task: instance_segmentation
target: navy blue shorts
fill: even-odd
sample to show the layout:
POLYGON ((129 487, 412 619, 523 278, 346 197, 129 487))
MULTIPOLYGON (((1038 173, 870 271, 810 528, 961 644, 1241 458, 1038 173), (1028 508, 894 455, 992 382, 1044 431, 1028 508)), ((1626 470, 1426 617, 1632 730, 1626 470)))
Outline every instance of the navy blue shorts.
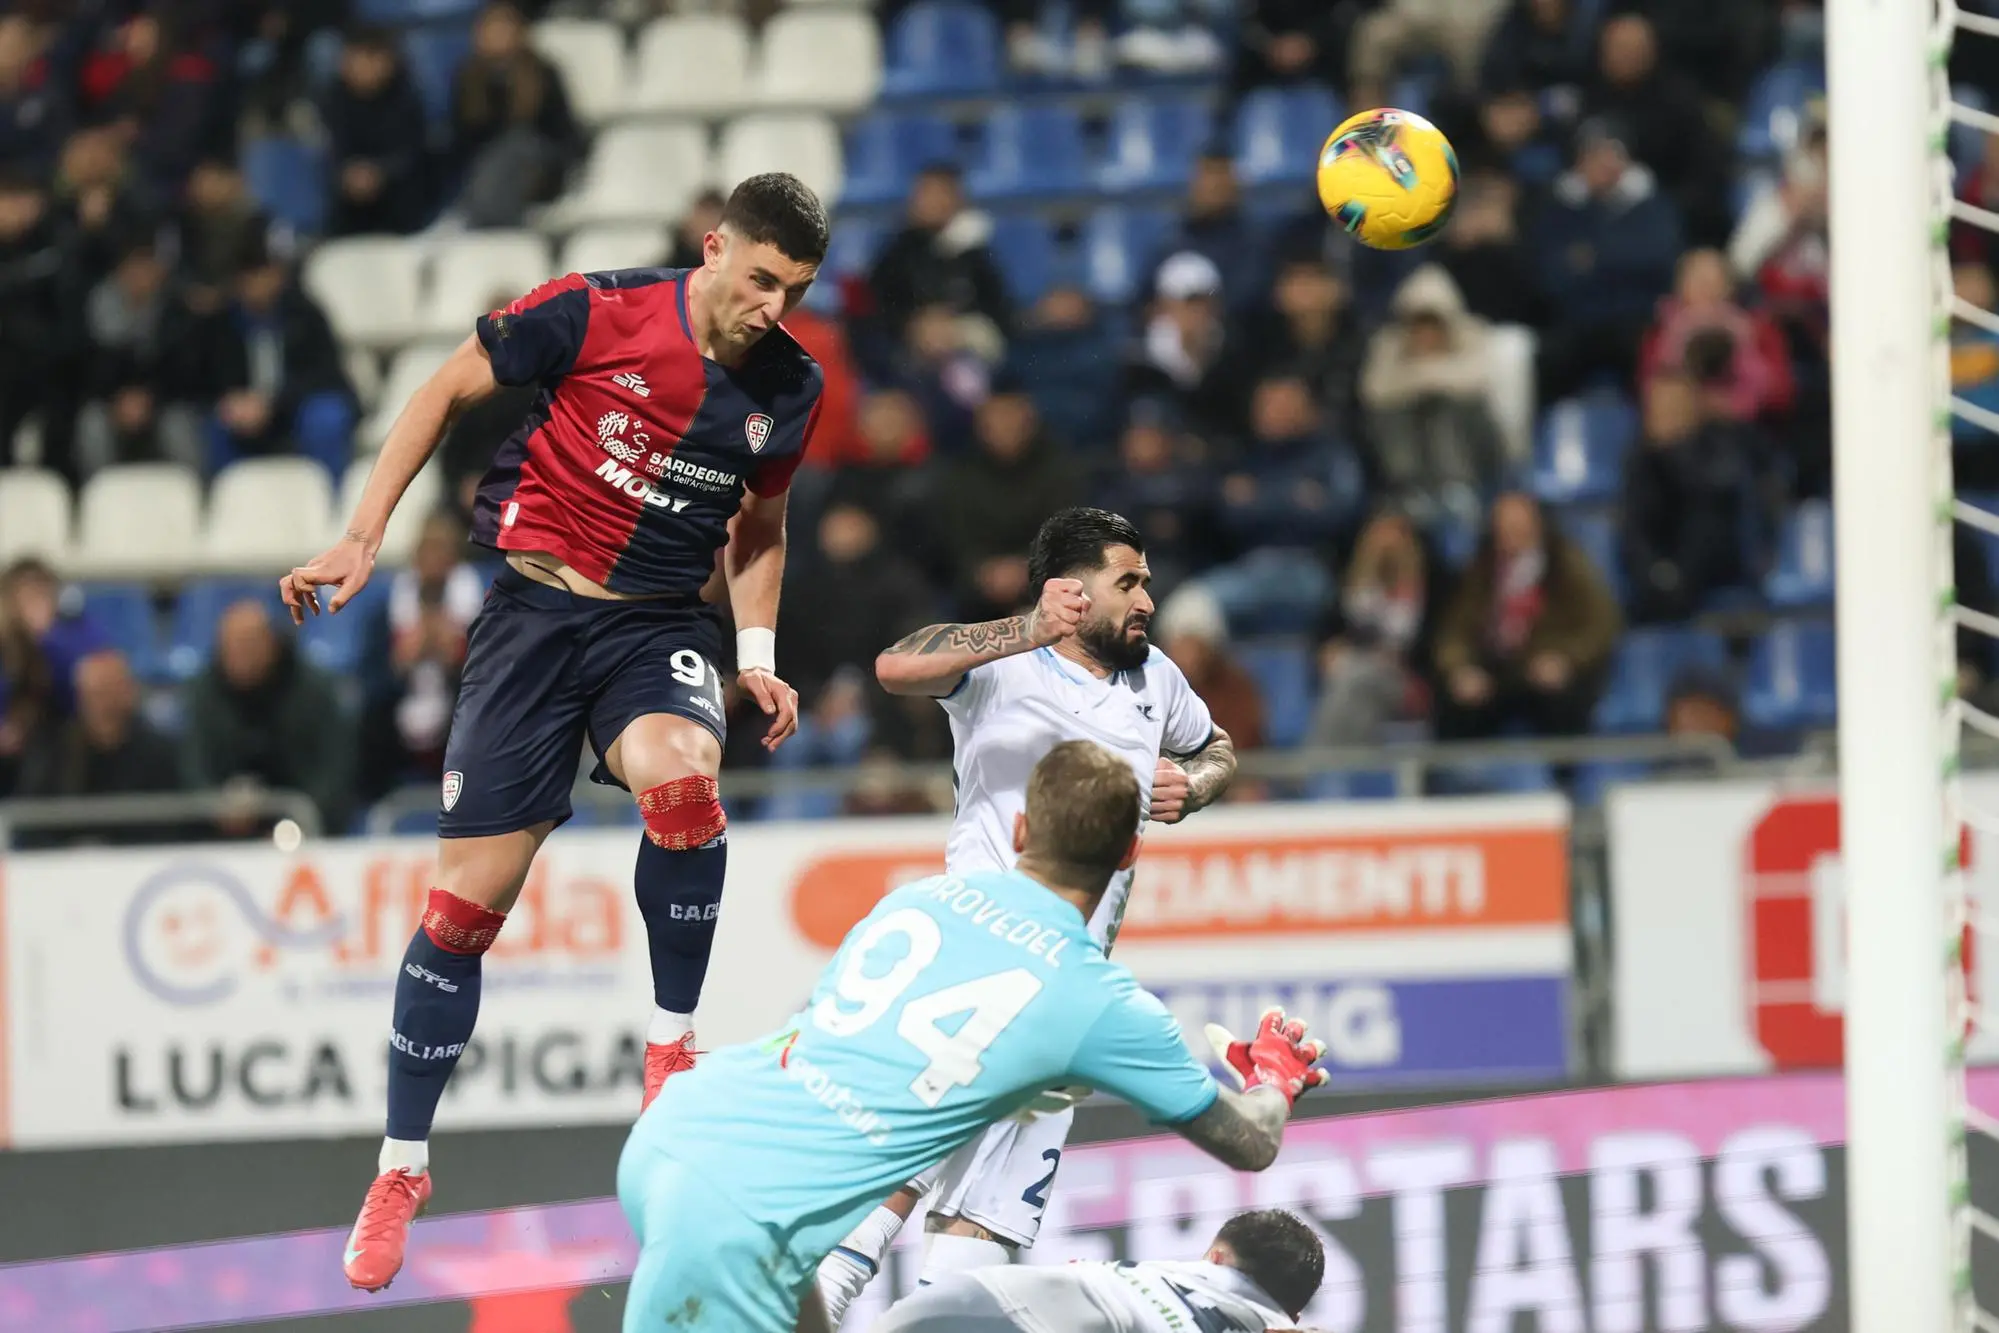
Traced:
POLYGON ((509 567, 499 573, 470 629, 467 656, 445 751, 439 834, 445 838, 495 835, 568 819, 582 742, 587 738, 598 760, 594 780, 618 786, 603 762, 605 752, 635 718, 661 712, 688 718, 722 739, 725 733, 720 672, 724 639, 718 609, 697 600, 614 601, 581 597, 531 580, 509 567))

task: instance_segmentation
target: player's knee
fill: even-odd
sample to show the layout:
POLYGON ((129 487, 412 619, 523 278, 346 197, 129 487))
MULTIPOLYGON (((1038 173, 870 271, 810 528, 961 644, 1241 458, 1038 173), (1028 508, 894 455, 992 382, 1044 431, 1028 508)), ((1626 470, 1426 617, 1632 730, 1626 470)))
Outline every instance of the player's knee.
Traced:
POLYGON ((704 774, 694 774, 662 783, 639 792, 637 798, 648 840, 667 851, 685 851, 701 847, 724 834, 727 824, 715 778, 704 774))
POLYGON ((491 948, 505 920, 504 914, 440 888, 432 888, 429 893, 421 927, 425 936, 440 949, 459 955, 481 955, 491 948))

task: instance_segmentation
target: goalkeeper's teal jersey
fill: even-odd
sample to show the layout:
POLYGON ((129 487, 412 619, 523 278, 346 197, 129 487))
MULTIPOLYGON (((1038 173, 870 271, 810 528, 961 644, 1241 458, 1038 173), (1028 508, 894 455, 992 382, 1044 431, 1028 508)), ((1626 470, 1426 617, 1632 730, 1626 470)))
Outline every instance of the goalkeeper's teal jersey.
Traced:
POLYGON ((1163 1124, 1189 1121, 1212 1105, 1218 1089, 1166 1009, 1093 942, 1078 910, 1017 871, 931 878, 893 891, 848 935, 802 1012, 762 1041, 705 1054, 692 1071, 673 1077, 636 1126, 626 1155, 647 1150, 677 1158, 749 1218, 771 1228, 791 1259, 810 1268, 888 1195, 974 1137, 986 1124, 1019 1111, 1044 1089, 1080 1084, 1118 1095, 1163 1124))

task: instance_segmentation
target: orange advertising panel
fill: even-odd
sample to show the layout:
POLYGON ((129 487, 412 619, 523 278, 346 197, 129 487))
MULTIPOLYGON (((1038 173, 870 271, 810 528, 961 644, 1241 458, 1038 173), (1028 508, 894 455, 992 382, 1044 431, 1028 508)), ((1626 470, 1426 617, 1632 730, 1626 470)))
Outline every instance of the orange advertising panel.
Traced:
MULTIPOLYGON (((1208 938, 1215 936, 1566 924, 1569 893, 1565 830, 1559 826, 1439 827, 1406 830, 1179 838, 1149 843, 1138 864, 1138 882, 1120 934, 1121 941, 1208 938)), ((792 914, 802 936, 822 947, 832 949, 884 894, 904 882, 943 870, 941 850, 904 849, 831 853, 805 861, 791 887, 792 914)))

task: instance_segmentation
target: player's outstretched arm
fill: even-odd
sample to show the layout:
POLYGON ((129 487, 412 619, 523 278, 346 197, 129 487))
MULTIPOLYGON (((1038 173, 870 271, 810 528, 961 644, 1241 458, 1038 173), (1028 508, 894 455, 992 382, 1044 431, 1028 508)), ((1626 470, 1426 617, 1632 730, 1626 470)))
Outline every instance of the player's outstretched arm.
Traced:
POLYGON ((1197 1117, 1176 1127, 1179 1133, 1225 1163, 1240 1170, 1261 1171, 1275 1161, 1294 1101, 1305 1089, 1325 1083, 1326 1071, 1313 1067, 1324 1051, 1323 1043, 1307 1039, 1303 1021, 1287 1019, 1280 1008, 1265 1011, 1251 1040, 1240 1041, 1215 1024, 1205 1032, 1227 1071, 1243 1086, 1239 1093, 1222 1087, 1213 1105, 1197 1117))
POLYGON ((1046 581, 1037 605, 1025 615, 971 624, 935 624, 913 632, 883 651, 876 660, 877 680, 889 694, 940 697, 952 694, 966 674, 978 666, 1056 643, 1075 634, 1089 603, 1080 580, 1057 578, 1046 581))
POLYGON ((362 496, 339 544, 282 578, 281 593, 295 623, 302 623, 305 612, 320 613, 318 586, 337 585, 325 609, 336 613, 367 584, 392 513, 413 479, 431 457, 453 419, 469 407, 494 393, 499 387, 486 349, 475 335, 467 338, 412 396, 392 426, 374 464, 362 496))

